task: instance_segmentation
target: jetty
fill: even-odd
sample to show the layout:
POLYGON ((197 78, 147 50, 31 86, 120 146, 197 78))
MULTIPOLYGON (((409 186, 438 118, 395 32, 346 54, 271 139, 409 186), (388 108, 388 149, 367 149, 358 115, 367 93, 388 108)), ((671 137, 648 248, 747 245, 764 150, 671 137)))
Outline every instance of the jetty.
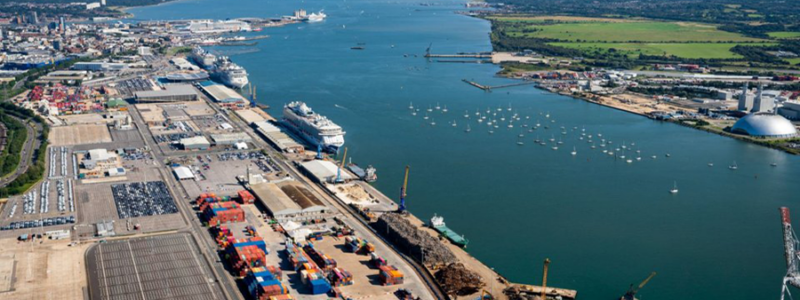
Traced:
POLYGON ((519 86, 538 84, 534 81, 527 81, 521 82, 502 85, 492 86, 482 85, 476 82, 465 79, 462 79, 462 81, 480 89, 486 91, 490 91, 494 89, 498 89, 519 86))

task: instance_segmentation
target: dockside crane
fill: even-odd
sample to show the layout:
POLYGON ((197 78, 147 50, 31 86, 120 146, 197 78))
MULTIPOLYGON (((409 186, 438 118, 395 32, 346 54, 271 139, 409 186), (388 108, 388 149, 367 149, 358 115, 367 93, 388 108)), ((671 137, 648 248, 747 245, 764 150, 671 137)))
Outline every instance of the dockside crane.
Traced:
POLYGON ((404 180, 400 193, 400 204, 398 210, 399 213, 405 213, 406 211, 405 200, 407 189, 408 179, 410 167, 406 165, 405 170, 404 180))
POLYGON ((339 168, 337 170, 337 177, 335 181, 336 183, 340 183, 343 182, 343 181, 341 177, 342 168, 344 167, 347 155, 347 148, 345 148, 344 154, 341 161, 339 168))
POLYGON ((657 274, 656 272, 652 272, 650 275, 635 288, 633 284, 632 283, 629 289, 620 299, 621 300, 638 300, 635 296, 638 291, 642 288, 657 274))
POLYGON ((798 261, 800 261, 800 254, 797 249, 800 249, 800 244, 794 231, 790 221, 790 210, 786 207, 782 207, 779 209, 781 216, 781 220, 784 238, 784 254, 786 262, 787 270, 786 274, 783 279, 782 287, 781 300, 785 299, 785 296, 788 295, 790 300, 793 298, 789 289, 789 285, 800 288, 800 266, 798 266, 798 261))

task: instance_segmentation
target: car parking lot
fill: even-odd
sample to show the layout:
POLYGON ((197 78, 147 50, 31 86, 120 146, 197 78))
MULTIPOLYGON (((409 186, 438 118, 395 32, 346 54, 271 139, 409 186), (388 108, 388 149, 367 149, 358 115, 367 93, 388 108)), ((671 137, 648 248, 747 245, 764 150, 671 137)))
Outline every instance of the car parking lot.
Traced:
POLYGON ((162 181, 151 181, 149 182, 139 182, 111 185, 112 192, 117 208, 118 215, 120 219, 135 217, 169 214, 178 213, 178 209, 164 182, 162 181))

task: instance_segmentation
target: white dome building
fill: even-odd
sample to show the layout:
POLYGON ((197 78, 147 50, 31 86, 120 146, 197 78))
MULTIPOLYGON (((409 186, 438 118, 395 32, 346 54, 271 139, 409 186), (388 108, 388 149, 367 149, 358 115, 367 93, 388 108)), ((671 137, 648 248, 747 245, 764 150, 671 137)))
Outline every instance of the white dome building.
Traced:
POLYGON ((779 138, 786 138, 798 136, 797 130, 791 122, 782 116, 771 114, 757 113, 753 113, 742 118, 733 125, 730 132, 758 137, 779 138))

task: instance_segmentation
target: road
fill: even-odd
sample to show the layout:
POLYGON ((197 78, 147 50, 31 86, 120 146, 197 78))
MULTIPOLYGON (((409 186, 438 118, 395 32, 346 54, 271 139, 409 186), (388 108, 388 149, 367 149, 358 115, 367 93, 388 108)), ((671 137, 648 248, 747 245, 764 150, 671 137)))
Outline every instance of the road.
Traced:
POLYGON ((39 143, 37 138, 36 140, 36 134, 39 130, 39 125, 35 128, 25 121, 14 116, 8 115, 11 117, 22 123, 26 127, 27 133, 25 143, 22 149, 20 162, 14 173, 8 175, 0 179, 0 187, 4 187, 26 171, 31 163, 34 146, 39 143))

